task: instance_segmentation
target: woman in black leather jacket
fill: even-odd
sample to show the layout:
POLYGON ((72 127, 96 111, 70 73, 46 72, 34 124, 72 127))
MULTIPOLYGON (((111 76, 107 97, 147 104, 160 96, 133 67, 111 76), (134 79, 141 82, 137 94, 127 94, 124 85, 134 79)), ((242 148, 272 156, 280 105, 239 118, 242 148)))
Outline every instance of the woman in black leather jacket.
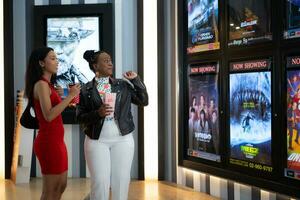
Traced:
POLYGON ((134 151, 134 142, 132 133, 135 128, 131 111, 131 103, 141 106, 146 106, 148 103, 148 95, 145 86, 136 73, 131 71, 125 73, 123 79, 115 79, 111 78, 113 71, 113 67, 110 55, 103 51, 93 52, 95 51, 86 51, 83 56, 89 63, 90 68, 94 71, 96 75, 94 79, 83 86, 80 95, 80 102, 77 106, 76 116, 78 121, 82 126, 83 130, 86 135, 84 147, 85 151, 85 156, 91 176, 91 187, 90 200, 109 200, 109 188, 112 188, 112 200, 126 200, 128 195, 128 189, 130 181, 130 174, 134 151), (116 96, 114 106, 110 106, 104 103, 105 97, 114 92, 116 96))

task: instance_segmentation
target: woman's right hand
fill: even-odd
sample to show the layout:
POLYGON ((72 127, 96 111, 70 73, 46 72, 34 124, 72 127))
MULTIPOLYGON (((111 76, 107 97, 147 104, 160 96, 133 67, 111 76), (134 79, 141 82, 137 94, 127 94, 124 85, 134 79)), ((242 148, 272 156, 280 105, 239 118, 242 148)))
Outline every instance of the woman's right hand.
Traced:
POLYGON ((64 91, 62 87, 58 85, 54 85, 54 87, 57 93, 61 96, 65 95, 64 94, 64 91))
POLYGON ((81 88, 80 84, 75 84, 75 85, 70 87, 69 90, 69 95, 73 98, 79 95, 80 94, 80 90, 81 88))
POLYGON ((112 107, 109 106, 109 104, 102 104, 98 110, 98 112, 99 116, 103 118, 111 114, 113 111, 112 107))

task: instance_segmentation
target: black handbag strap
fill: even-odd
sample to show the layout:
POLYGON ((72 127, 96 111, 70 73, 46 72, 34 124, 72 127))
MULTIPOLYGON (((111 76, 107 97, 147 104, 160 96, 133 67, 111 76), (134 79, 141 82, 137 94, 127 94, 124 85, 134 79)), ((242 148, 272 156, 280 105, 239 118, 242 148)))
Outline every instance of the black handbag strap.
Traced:
POLYGON ((28 106, 29 108, 32 107, 34 111, 35 112, 33 100, 34 99, 33 92, 32 93, 31 98, 28 98, 27 108, 28 106))

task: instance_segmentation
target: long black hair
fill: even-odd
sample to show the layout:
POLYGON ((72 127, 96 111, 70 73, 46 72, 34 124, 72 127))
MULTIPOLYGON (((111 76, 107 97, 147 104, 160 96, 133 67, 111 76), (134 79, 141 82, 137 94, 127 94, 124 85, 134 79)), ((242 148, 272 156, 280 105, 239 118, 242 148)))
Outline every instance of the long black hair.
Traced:
POLYGON ((99 54, 106 53, 105 51, 100 51, 88 50, 84 52, 83 57, 89 64, 90 69, 95 73, 95 70, 93 65, 97 63, 98 57, 101 55, 99 54))
POLYGON ((43 70, 41 65, 40 65, 39 61, 43 61, 47 56, 50 51, 55 51, 51 48, 47 47, 42 47, 32 51, 31 55, 30 55, 26 71, 25 80, 25 95, 31 102, 33 94, 33 90, 35 83, 39 81, 41 78, 43 74, 43 70))

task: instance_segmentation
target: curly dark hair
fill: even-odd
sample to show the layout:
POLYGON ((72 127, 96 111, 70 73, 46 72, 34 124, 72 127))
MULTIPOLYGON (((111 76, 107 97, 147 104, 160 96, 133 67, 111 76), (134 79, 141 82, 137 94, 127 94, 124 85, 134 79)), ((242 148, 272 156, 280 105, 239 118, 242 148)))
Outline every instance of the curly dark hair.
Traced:
POLYGON ((83 57, 89 64, 90 69, 94 72, 95 72, 94 66, 93 65, 97 63, 98 57, 103 53, 108 53, 105 51, 100 51, 88 50, 84 52, 83 57))

